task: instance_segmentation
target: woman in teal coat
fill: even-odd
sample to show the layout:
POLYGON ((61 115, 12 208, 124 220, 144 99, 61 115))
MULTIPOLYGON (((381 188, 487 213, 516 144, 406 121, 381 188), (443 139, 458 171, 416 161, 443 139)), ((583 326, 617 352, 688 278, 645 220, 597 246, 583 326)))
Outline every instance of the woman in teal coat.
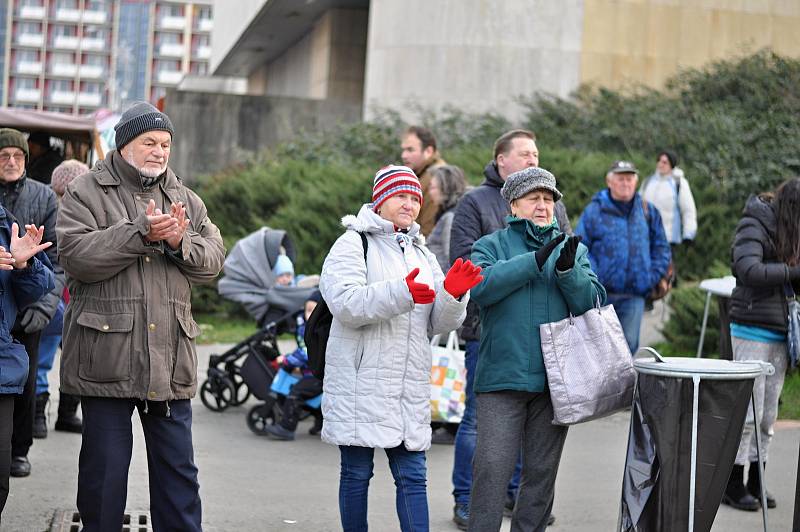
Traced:
POLYGON ((520 488, 512 517, 511 531, 544 531, 552 507, 554 484, 568 428, 552 424, 553 413, 541 351, 539 325, 582 314, 606 299, 606 292, 591 269, 586 248, 577 237, 565 238, 553 216, 554 203, 562 197, 552 173, 540 168, 528 168, 509 176, 501 191, 511 208, 508 227, 480 239, 473 246, 472 261, 483 268, 484 281, 471 290, 472 298, 479 304, 482 329, 479 356, 474 384, 477 400, 477 443, 474 461, 469 530, 482 532, 500 529, 507 487, 521 450, 523 464, 520 488))

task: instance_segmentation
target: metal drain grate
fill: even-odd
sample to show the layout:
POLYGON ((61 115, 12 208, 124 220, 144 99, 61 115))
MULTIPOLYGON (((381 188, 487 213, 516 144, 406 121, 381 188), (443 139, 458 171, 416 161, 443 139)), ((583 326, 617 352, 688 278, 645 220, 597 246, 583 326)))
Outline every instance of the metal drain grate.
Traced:
MULTIPOLYGON (((54 514, 49 532, 80 532, 81 526, 80 513, 76 510, 56 510, 54 514)), ((123 517, 123 523, 121 528, 121 532, 152 532, 153 530, 149 511, 136 511, 126 510, 123 517)))

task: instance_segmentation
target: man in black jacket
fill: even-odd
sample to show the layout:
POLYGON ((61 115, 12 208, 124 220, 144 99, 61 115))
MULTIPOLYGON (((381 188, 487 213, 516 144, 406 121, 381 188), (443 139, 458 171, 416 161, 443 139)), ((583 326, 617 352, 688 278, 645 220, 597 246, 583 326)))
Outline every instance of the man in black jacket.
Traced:
POLYGON ((35 384, 40 334, 55 314, 65 286, 64 270, 57 265, 55 225, 57 214, 57 201, 54 193, 47 185, 26 178, 26 166, 29 155, 27 142, 22 132, 4 127, 0 131, 0 154, 4 155, 0 161, 0 202, 6 210, 12 214, 20 225, 31 224, 44 227, 44 240, 54 244, 45 251, 54 269, 55 287, 49 294, 21 310, 11 334, 24 345, 29 357, 29 371, 22 395, 15 397, 11 475, 17 477, 29 476, 31 468, 27 455, 33 442, 32 438, 35 407, 35 384))
MULTIPOLYGON (((507 177, 513 173, 528 167, 536 167, 539 163, 539 153, 534 132, 518 129, 502 134, 496 141, 494 147, 494 159, 485 166, 484 173, 485 179, 482 184, 466 193, 457 205, 450 236, 450 257, 452 261, 460 257, 465 260, 469 258, 475 241, 506 226, 506 216, 510 215, 508 203, 501 195, 500 191, 507 177)), ((465 411, 456 436, 453 478, 455 504, 453 521, 462 529, 466 529, 469 516, 469 503, 472 480, 472 461, 476 440, 475 399, 472 384, 477 362, 480 334, 480 327, 477 304, 470 302, 460 336, 465 342, 465 362, 467 373, 467 395, 465 411)), ((555 204, 554 215, 562 231, 571 235, 572 230, 564 204, 560 200, 555 204)), ((513 508, 519 481, 519 463, 509 487, 507 507, 513 508)))

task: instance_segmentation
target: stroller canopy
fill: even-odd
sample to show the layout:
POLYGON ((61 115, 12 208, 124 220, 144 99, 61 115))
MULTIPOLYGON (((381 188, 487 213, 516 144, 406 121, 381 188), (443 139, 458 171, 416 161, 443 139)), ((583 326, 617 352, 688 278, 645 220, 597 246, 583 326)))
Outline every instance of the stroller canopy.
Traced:
POLYGON ((294 246, 288 234, 282 230, 264 227, 238 241, 229 254, 224 264, 224 277, 218 282, 218 291, 221 296, 242 304, 250 315, 262 325, 268 316, 277 316, 302 309, 305 301, 315 288, 277 285, 272 270, 276 260, 280 254, 285 254, 294 262, 296 254, 294 246))

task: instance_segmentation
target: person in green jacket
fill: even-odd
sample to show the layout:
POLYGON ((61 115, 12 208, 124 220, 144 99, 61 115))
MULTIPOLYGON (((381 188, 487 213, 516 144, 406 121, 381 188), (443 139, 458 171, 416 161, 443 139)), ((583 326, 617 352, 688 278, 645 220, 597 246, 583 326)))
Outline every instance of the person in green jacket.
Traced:
POLYGON ((553 215, 554 205, 561 197, 554 175, 542 168, 530 167, 509 176, 500 192, 512 207, 506 228, 479 239, 473 246, 472 261, 483 268, 484 280, 470 292, 479 306, 482 331, 474 386, 477 400, 477 443, 474 460, 469 530, 483 532, 501 529, 507 483, 522 452, 522 475, 518 497, 512 516, 511 531, 544 531, 552 506, 555 480, 568 427, 552 425, 553 413, 541 351, 539 325, 582 314, 606 300, 606 292, 591 268, 586 249, 578 236, 568 237, 559 230, 553 215))

